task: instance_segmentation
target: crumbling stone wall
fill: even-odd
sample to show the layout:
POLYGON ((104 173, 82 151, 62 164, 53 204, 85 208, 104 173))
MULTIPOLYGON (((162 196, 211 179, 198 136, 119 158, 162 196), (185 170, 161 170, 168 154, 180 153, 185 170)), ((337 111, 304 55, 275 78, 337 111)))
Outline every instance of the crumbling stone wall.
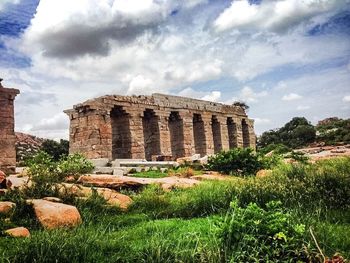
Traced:
POLYGON ((197 153, 202 156, 237 147, 255 147, 254 121, 249 118, 242 107, 162 94, 154 94, 150 96, 104 96, 76 105, 71 109, 64 111, 70 117, 70 152, 81 152, 89 158, 107 158, 111 159, 120 158, 145 158, 150 160, 157 155, 170 156, 174 159, 178 157, 189 156, 197 153))
POLYGON ((7 173, 11 173, 15 172, 16 160, 16 150, 15 148, 16 138, 14 130, 14 100, 17 94, 19 94, 19 90, 15 89, 9 89, 2 86, 0 80, 0 169, 7 173))

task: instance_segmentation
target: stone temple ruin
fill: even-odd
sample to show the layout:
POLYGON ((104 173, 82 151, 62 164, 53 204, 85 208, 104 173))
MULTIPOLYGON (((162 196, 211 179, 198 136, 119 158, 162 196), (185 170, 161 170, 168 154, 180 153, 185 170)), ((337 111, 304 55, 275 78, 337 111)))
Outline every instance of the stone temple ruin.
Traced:
POLYGON ((6 173, 11 173, 15 172, 16 162, 16 154, 15 145, 16 139, 14 129, 14 100, 16 95, 20 93, 18 89, 12 89, 4 88, 1 83, 2 79, 0 79, 0 169, 6 173))
POLYGON ((195 154, 208 155, 224 150, 237 147, 255 147, 256 138, 254 133, 253 120, 249 119, 244 109, 240 106, 228 105, 200 100, 160 94, 154 94, 150 96, 104 96, 79 104, 64 112, 70 117, 70 153, 79 152, 84 154, 87 158, 94 159, 98 158, 119 159, 173 160, 180 157, 191 156, 195 154))

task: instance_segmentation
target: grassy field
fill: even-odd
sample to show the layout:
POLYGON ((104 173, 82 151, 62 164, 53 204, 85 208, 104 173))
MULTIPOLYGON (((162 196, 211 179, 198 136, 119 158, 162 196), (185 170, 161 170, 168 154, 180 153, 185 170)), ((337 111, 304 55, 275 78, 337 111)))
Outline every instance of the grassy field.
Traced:
MULTIPOLYGON (((75 229, 43 230, 31 217, 23 215, 30 213, 25 206, 19 207, 12 217, 12 224, 28 226, 31 230, 31 238, 19 239, 0 237, 0 262, 299 262, 323 262, 322 254, 331 258, 335 253, 339 253, 345 258, 350 258, 350 158, 344 158, 319 162, 315 164, 280 165, 274 169, 272 175, 263 178, 249 177, 238 177, 229 181, 207 181, 194 188, 164 192, 160 187, 151 186, 138 193, 131 193, 134 203, 126 213, 116 208, 106 207, 103 199, 96 196, 84 201, 71 200, 79 209, 83 218, 83 224, 75 229), (312 232, 321 250, 317 248, 311 233, 312 232)), ((0 218, 0 230, 7 229, 5 218, 0 218)))

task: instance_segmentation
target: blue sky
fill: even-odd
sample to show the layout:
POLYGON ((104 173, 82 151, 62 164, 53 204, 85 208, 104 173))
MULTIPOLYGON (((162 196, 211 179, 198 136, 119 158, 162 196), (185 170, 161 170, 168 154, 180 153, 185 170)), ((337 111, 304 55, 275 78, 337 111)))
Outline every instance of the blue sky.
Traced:
POLYGON ((236 0, 232 1, 186 0, 98 0, 53 1, 45 0, 0 0, 0 71, 4 86, 19 88, 21 92, 16 101, 16 130, 51 138, 68 138, 68 118, 61 112, 84 100, 106 94, 148 94, 159 92, 229 103, 239 100, 247 103, 250 107, 248 115, 255 120, 256 133, 260 134, 264 131, 279 127, 295 116, 303 116, 315 123, 321 119, 332 116, 350 118, 350 0, 236 0))

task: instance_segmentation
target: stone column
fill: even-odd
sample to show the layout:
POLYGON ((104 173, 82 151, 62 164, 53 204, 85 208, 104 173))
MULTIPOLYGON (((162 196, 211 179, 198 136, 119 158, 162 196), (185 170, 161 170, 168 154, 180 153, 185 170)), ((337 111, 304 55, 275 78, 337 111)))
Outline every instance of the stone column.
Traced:
POLYGON ((237 131, 237 147, 239 148, 243 148, 243 138, 242 123, 242 119, 238 118, 233 118, 234 121, 236 125, 237 131))
POLYGON ((202 115, 202 119, 204 123, 205 136, 206 140, 206 154, 209 155, 214 154, 214 145, 212 129, 212 114, 208 113, 203 113, 202 115))
POLYGON ((168 119, 170 114, 171 113, 164 110, 158 110, 160 111, 155 111, 155 112, 158 117, 158 122, 160 137, 160 145, 161 155, 167 156, 171 156, 171 150, 170 133, 168 123, 168 119))
POLYGON ((227 123, 227 117, 223 116, 217 116, 219 123, 220 121, 221 136, 222 150, 229 150, 229 139, 227 123))
POLYGON ((131 158, 134 159, 144 159, 145 157, 144 135, 143 134, 143 125, 142 121, 143 111, 130 111, 126 113, 130 114, 129 115, 130 121, 130 128, 131 150, 131 158))
POLYGON ((256 136, 254 130, 254 120, 252 119, 247 119, 248 128, 249 132, 249 145, 252 149, 256 150, 256 136))
POLYGON ((11 173, 15 172, 16 162, 16 150, 15 148, 16 138, 14 130, 15 123, 14 120, 14 100, 16 95, 20 93, 18 89, 9 89, 2 87, 0 79, 0 169, 6 173, 11 173))
POLYGON ((80 111, 70 110, 64 112, 69 115, 70 119, 70 153, 74 153, 78 152, 83 154, 88 158, 92 159, 97 158, 105 158, 112 159, 112 137, 111 124, 109 112, 95 109, 91 111, 91 109, 86 111, 84 110, 80 111))
POLYGON ((191 156, 195 154, 194 138, 193 127, 193 114, 187 111, 183 111, 181 112, 180 113, 180 117, 181 117, 183 121, 183 125, 184 145, 184 152, 185 156, 191 156))

